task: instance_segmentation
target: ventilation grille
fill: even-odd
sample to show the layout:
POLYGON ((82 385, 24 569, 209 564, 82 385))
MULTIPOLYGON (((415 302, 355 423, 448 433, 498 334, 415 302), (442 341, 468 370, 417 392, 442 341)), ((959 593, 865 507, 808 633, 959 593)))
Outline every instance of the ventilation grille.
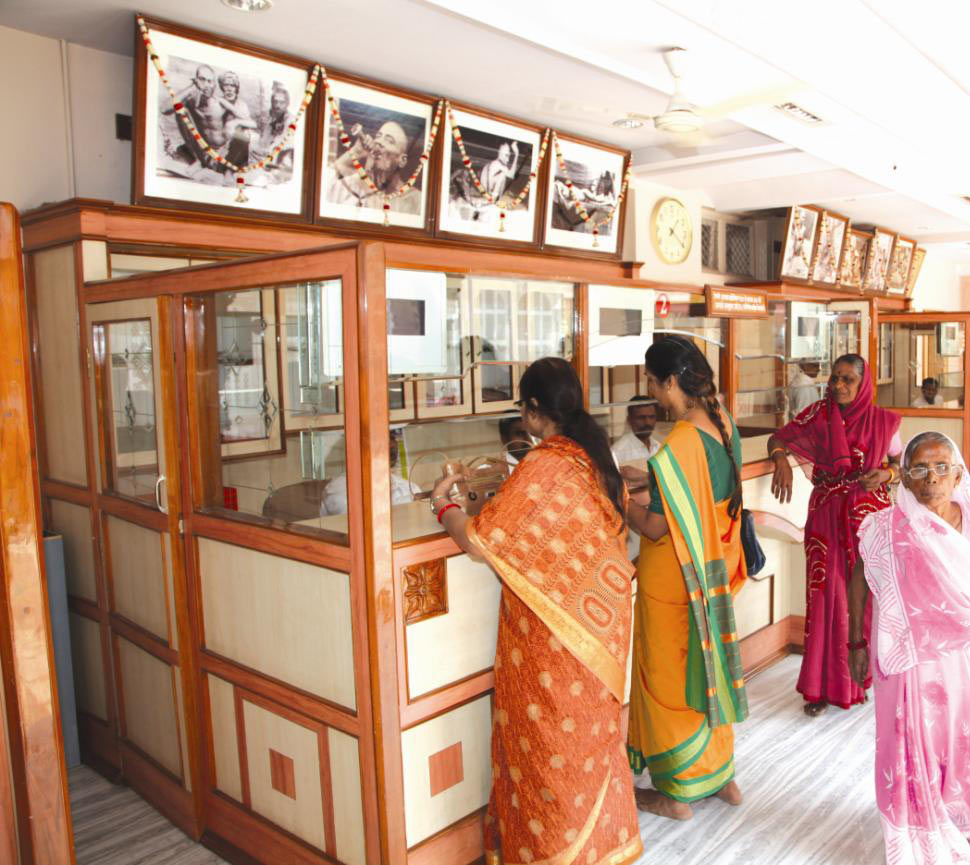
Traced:
POLYGON ((718 270, 718 248, 717 244, 718 236, 718 223, 714 220, 703 220, 701 228, 701 244, 702 266, 707 269, 714 270, 718 270))
POLYGON ((725 237, 726 269, 728 273, 744 276, 750 276, 753 272, 751 251, 751 227, 747 225, 728 223, 725 227, 725 237))
POLYGON ((823 119, 792 102, 785 102, 774 106, 775 109, 798 121, 808 124, 819 124, 823 122, 823 119))

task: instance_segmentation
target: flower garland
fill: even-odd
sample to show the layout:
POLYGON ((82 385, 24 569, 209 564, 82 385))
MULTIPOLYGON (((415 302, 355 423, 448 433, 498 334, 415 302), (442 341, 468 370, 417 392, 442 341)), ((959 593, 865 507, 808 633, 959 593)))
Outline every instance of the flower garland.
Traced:
POLYGON ((322 69, 319 64, 315 64, 298 111, 273 149, 259 161, 240 166, 235 165, 210 145, 200 133, 184 103, 179 100, 161 64, 159 56, 154 48, 146 22, 140 14, 136 19, 149 56, 172 101, 173 107, 200 148, 214 161, 236 173, 236 182, 238 190, 236 201, 244 204, 248 199, 244 193, 246 172, 260 170, 273 161, 290 142, 301 120, 313 98, 322 69))
MULTIPOLYGON (((439 99, 433 118, 427 145, 421 154, 416 167, 412 174, 400 188, 391 193, 381 192, 361 162, 354 156, 353 163, 358 175, 371 191, 381 195, 383 202, 384 226, 390 226, 389 213, 391 209, 390 201, 403 196, 411 191, 428 161, 436 139, 445 102, 439 99)), ((339 142, 347 148, 353 141, 346 131, 333 90, 332 85, 324 70, 323 77, 328 103, 332 117, 337 126, 339 142)))
POLYGON ((499 233, 504 231, 507 211, 515 209, 527 196, 544 160, 550 136, 550 129, 546 129, 542 139, 535 169, 530 172, 528 181, 516 197, 510 202, 500 203, 486 190, 474 168, 465 148, 460 129, 455 120, 450 102, 445 102, 445 108, 454 139, 462 157, 462 162, 480 195, 490 204, 499 208, 499 233))
POLYGON ((610 222, 625 196, 631 176, 632 166, 627 167, 619 194, 616 200, 607 212, 605 218, 594 222, 583 204, 577 196, 574 190, 574 185, 569 175, 566 163, 562 154, 557 134, 553 131, 552 136, 560 173, 564 177, 572 199, 579 215, 584 222, 592 224, 593 241, 592 245, 595 249, 598 245, 599 225, 606 224, 610 222))

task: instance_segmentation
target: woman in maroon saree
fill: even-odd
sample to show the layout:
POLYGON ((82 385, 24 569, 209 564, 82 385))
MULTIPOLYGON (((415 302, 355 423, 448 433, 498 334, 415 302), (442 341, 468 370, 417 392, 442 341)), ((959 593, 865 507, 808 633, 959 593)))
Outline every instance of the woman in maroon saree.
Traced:
MULTIPOLYGON (((901 448, 898 432, 900 417, 873 404, 873 387, 869 367, 859 355, 844 355, 834 362, 826 397, 812 404, 768 440, 769 456, 775 464, 771 490, 782 503, 791 500, 792 470, 788 460, 789 451, 814 463, 805 535, 807 605, 804 654, 797 689, 806 699, 805 713, 820 715, 829 703, 848 709, 851 705, 863 702, 871 680, 867 678, 864 689, 851 679, 848 664, 848 620, 847 587, 858 553, 857 531, 864 516, 890 506, 888 484, 899 481, 898 461, 901 448)), ((868 634, 870 609, 865 611, 865 627, 868 634)))

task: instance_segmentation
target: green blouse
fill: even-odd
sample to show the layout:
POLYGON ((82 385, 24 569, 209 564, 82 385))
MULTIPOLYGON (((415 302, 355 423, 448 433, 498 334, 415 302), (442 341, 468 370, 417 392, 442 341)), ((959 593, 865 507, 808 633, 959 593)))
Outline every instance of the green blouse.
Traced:
MULTIPOLYGON (((730 462, 723 443, 720 438, 698 429, 704 446, 715 501, 720 502, 731 497, 734 489, 734 478, 730 462)), ((664 513, 662 500, 654 474, 650 472, 650 494, 651 498, 648 511, 659 514, 664 513)), ((735 461, 740 471, 742 462, 740 437, 736 426, 732 423, 732 432, 731 443, 735 461)))

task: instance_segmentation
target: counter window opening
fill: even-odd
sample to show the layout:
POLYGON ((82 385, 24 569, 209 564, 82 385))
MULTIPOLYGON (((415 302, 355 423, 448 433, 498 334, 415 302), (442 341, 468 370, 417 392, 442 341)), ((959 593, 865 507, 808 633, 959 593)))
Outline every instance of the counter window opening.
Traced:
POLYGON ((452 274, 436 271, 389 269, 386 276, 391 482, 393 537, 395 543, 441 532, 429 507, 428 495, 445 462, 480 466, 487 457, 493 465, 513 466, 522 452, 524 432, 516 427, 520 414, 514 404, 519 377, 531 361, 548 355, 574 360, 574 334, 575 284, 562 282, 452 274))
POLYGON ((319 535, 336 543, 347 544, 347 479, 343 408, 342 285, 338 279, 273 288, 226 291, 185 297, 188 385, 196 416, 201 478, 196 494, 197 507, 205 513, 319 535))
POLYGON ((961 321, 911 320, 880 322, 879 365, 877 381, 877 403, 882 406, 900 409, 963 411, 964 403, 965 375, 965 323, 961 321))

